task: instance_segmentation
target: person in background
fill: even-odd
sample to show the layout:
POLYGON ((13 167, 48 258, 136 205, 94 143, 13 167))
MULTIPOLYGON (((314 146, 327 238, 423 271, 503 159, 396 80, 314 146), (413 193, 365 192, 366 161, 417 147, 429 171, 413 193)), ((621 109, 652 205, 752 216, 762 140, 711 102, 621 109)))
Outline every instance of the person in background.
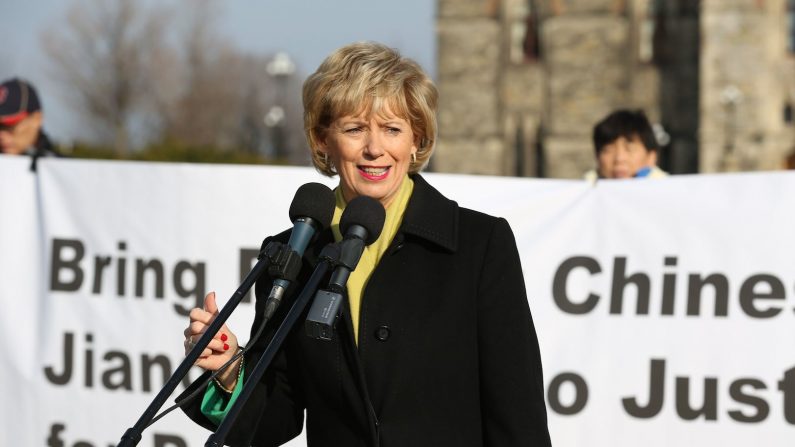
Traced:
MULTIPOLYGON (((376 199, 386 208, 386 222, 378 240, 368 247, 347 283, 343 313, 330 342, 308 338, 301 329, 292 331, 267 373, 256 386, 230 433, 230 446, 279 446, 300 433, 306 411, 307 446, 363 446, 459 447, 550 446, 539 346, 528 303, 517 245, 507 220, 461 207, 431 186, 419 172, 429 161, 436 139, 437 88, 419 65, 380 43, 350 44, 333 52, 303 84, 304 122, 314 165, 323 175, 340 176, 331 228, 322 232, 305 253, 304 282, 324 245, 342 238, 338 228, 340 215, 349 202, 362 194, 376 199)), ((249 352, 202 390, 200 378, 182 396, 197 390, 205 395, 182 409, 196 422, 213 431, 239 394, 242 384, 264 350, 264 339, 253 343, 249 352)), ((236 335, 224 325, 201 355, 197 365, 209 371, 217 370, 239 350, 236 335)), ((212 291, 201 308, 192 309, 184 337, 184 348, 188 353, 219 312, 212 291)), ((262 277, 256 285, 256 313, 252 333, 258 328, 272 280, 262 277)), ((274 318, 292 305, 287 297, 274 318)), ((288 242, 289 231, 272 239, 288 242)))
POLYGON ((601 179, 652 178, 659 178, 669 176, 666 172, 656 166, 659 148, 652 127, 643 111, 621 109, 613 112, 596 124, 593 130, 593 142, 596 154, 597 169, 585 173, 585 180, 594 181, 601 179))
POLYGON ((0 83, 0 153, 12 155, 30 155, 35 157, 46 156, 60 156, 43 130, 43 115, 40 101, 37 92, 31 84, 17 78, 13 78, 0 83))

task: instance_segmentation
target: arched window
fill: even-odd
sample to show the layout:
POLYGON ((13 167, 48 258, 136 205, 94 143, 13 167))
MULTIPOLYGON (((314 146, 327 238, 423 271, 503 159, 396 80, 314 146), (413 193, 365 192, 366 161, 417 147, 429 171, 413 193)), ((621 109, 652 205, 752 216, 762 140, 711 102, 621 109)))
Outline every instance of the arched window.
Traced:
POLYGON ((533 0, 527 0, 524 2, 517 2, 516 5, 520 8, 512 16, 522 18, 513 20, 509 23, 510 43, 510 59, 512 63, 518 64, 536 61, 540 59, 539 27, 538 16, 533 5, 533 0))
POLYGON ((663 7, 660 3, 660 0, 651 0, 643 4, 642 14, 638 26, 638 51, 637 55, 638 59, 641 63, 652 63, 659 62, 659 49, 660 39, 664 32, 664 22, 663 7))

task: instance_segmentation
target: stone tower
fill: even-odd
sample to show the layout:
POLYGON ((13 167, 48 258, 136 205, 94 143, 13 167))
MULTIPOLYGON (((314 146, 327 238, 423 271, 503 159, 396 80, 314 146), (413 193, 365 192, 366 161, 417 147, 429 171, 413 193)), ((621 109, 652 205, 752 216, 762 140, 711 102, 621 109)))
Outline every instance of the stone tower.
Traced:
POLYGON ((795 89, 792 40, 795 12, 794 0, 438 0, 438 67, 440 138, 433 166, 436 171, 565 178, 578 178, 595 163, 590 132, 596 122, 616 108, 643 108, 653 122, 663 125, 661 165, 675 173, 778 169, 793 150, 792 106, 795 89))
POLYGON ((702 0, 701 7, 700 101, 701 105, 699 136, 700 144, 700 172, 766 170, 779 169, 793 148, 792 107, 795 90, 795 67, 792 48, 788 48, 788 35, 791 43, 792 30, 787 31, 787 18, 794 13, 795 2, 784 0, 702 0))

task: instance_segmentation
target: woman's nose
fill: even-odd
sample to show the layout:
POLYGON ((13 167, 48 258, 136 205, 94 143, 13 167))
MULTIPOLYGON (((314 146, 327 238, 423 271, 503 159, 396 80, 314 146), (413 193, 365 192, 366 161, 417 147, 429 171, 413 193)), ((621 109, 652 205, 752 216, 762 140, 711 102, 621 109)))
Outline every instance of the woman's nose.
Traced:
POLYGON ((377 158, 381 156, 384 152, 382 143, 384 143, 378 130, 369 132, 364 150, 367 155, 373 158, 377 158))

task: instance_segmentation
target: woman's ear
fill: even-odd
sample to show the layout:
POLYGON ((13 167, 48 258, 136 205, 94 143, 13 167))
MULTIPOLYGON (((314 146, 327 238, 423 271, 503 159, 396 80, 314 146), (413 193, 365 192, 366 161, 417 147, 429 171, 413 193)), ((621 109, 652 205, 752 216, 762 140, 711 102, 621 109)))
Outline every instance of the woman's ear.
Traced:
POLYGON ((426 138, 424 137, 416 136, 414 140, 413 150, 416 151, 420 149, 423 149, 427 143, 426 142, 426 138))
POLYGON ((314 130, 314 138, 316 146, 316 150, 320 152, 327 152, 327 143, 326 132, 317 130, 314 130))

